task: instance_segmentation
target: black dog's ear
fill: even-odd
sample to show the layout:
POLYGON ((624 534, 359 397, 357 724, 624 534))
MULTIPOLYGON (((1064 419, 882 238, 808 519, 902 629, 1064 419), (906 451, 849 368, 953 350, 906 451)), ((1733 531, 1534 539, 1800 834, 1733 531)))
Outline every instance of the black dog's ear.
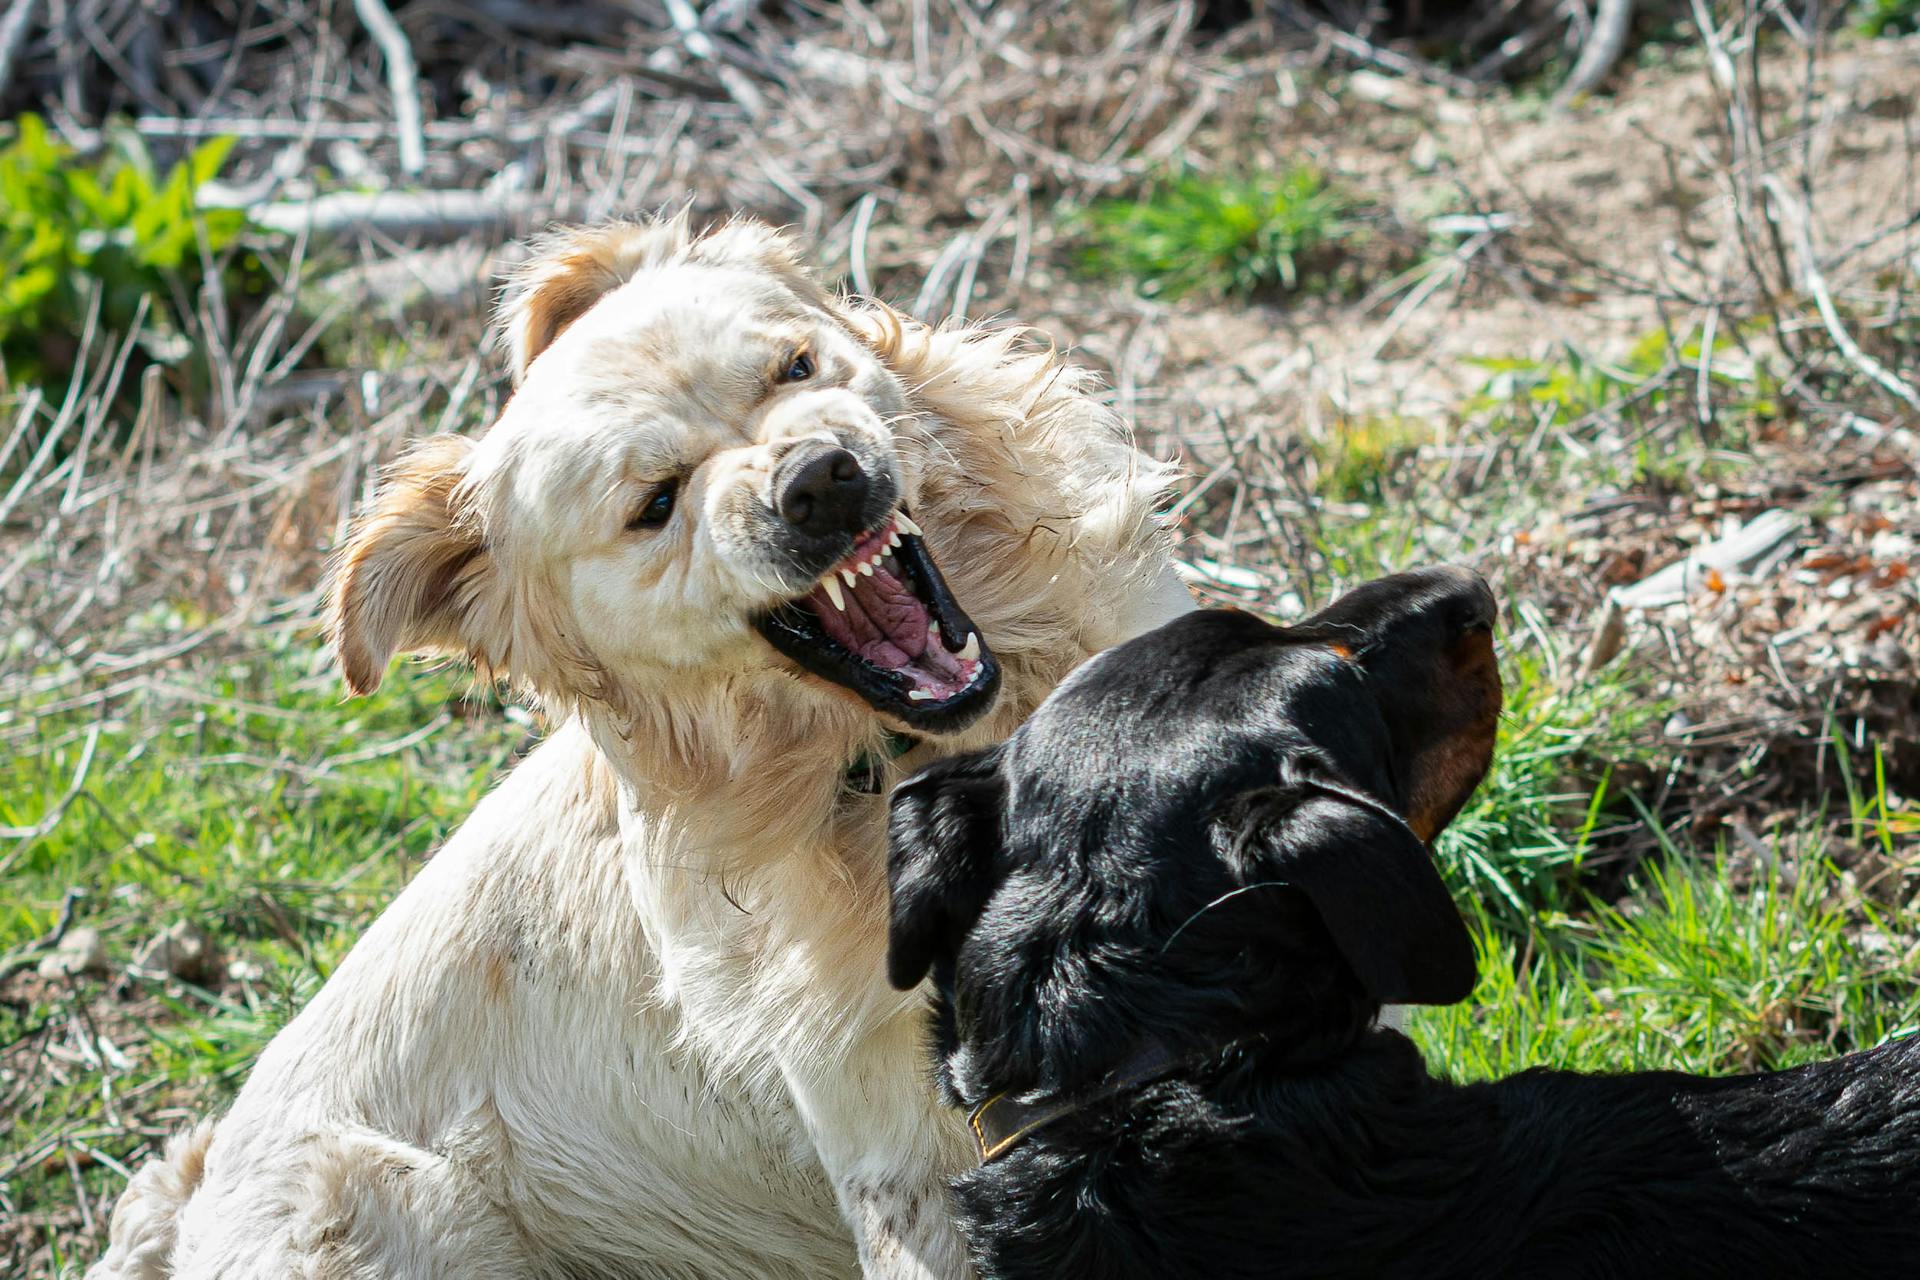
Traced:
POLYGON ((898 786, 890 801, 888 878, 891 899, 888 956, 888 979, 895 988, 904 991, 917 985, 940 956, 952 954, 981 911, 989 895, 1001 840, 1003 785, 997 770, 998 752, 991 749, 939 760, 898 786))
POLYGON ((1266 818, 1249 834, 1274 870, 1307 895, 1347 963, 1372 996, 1381 1003, 1452 1004, 1467 998, 1476 983, 1477 963, 1472 941, 1425 845, 1406 826, 1357 803, 1321 794, 1310 796, 1288 812, 1266 818))

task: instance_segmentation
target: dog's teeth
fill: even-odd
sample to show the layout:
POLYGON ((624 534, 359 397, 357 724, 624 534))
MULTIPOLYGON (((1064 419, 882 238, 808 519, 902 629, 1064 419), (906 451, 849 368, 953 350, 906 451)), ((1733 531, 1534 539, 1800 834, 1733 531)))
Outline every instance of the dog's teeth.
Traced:
POLYGON ((855 586, 857 581, 856 575, 853 569, 841 569, 839 574, 844 578, 846 585, 850 588, 855 586))
MULTIPOLYGON (((879 554, 879 558, 890 558, 892 555, 892 546, 883 547, 879 554)), ((894 543, 897 544, 897 538, 894 543)))
POLYGON ((874 570, 872 561, 861 562, 858 568, 858 572, 863 576, 872 577, 874 570))
POLYGON ((916 688, 908 691, 907 694, 908 698, 913 701, 920 701, 935 700, 936 695, 927 691, 916 688))
POLYGON ((977 633, 969 632, 966 643, 956 655, 960 660, 979 660, 981 651, 977 633))
POLYGON ((927 630, 927 634, 930 641, 938 641, 940 638, 939 628, 937 623, 930 623, 927 630))
POLYGON ((896 531, 890 533, 888 542, 889 548, 899 548, 902 544, 898 532, 896 531))
POLYGON ((844 611, 845 605, 841 586, 837 578, 830 572, 822 582, 827 595, 836 609, 844 611))
POLYGON ((896 515, 896 520, 898 528, 911 535, 918 536, 924 536, 924 531, 908 516, 903 511, 896 515))

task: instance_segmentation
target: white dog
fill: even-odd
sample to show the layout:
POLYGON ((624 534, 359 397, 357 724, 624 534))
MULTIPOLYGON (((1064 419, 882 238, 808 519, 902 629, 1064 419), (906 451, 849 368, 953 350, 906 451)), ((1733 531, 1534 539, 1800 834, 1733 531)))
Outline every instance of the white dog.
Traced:
POLYGON ((885 979, 884 785, 936 755, 1001 738, 1083 658, 1189 608, 1152 510, 1166 474, 1134 452, 1082 376, 1013 332, 931 331, 875 304, 841 302, 810 281, 780 234, 740 221, 698 238, 681 219, 571 231, 544 242, 509 292, 504 314, 520 389, 484 438, 430 438, 397 464, 343 551, 333 586, 332 635, 350 688, 371 691, 398 652, 451 654, 536 696, 558 728, 468 819, 262 1057, 230 1113, 179 1137, 126 1188, 97 1277, 771 1277, 961 1277, 968 1267, 945 1205, 947 1177, 966 1163, 965 1133, 927 1086, 923 998, 892 993, 885 979))

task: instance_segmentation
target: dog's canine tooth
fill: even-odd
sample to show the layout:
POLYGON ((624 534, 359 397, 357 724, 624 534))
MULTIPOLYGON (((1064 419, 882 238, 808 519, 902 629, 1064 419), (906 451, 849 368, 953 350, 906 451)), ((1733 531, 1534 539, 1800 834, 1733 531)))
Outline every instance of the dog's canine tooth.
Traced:
POLYGON ((978 661, 980 657, 980 644, 976 633, 970 631, 965 644, 956 655, 960 659, 978 661))
POLYGON ((838 571, 840 575, 845 581, 846 585, 850 588, 856 585, 857 578, 854 570, 844 568, 838 571))
POLYGON ((844 611, 845 605, 842 589, 837 577, 830 572, 823 580, 822 584, 831 602, 836 609, 844 611))
POLYGON ((898 528, 913 536, 924 536, 924 531, 903 511, 895 516, 898 528))
POLYGON ((916 688, 907 691, 907 697, 913 701, 919 701, 936 700, 936 695, 928 691, 916 688))

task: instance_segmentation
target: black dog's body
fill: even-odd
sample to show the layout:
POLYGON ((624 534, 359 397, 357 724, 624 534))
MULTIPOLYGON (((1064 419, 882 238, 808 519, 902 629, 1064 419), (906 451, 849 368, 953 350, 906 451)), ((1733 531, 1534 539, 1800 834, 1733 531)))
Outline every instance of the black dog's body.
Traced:
POLYGON ((1920 1272, 1920 1037, 1789 1072, 1711 1079, 1666 1072, 1602 1077, 1541 1070, 1468 1087, 1434 1080, 1405 1036, 1371 1031, 1330 1064, 1303 1067, 1256 1047, 1069 1117, 959 1181, 959 1200, 983 1275, 1002 1279, 1074 1277, 1233 1280, 1279 1277, 1729 1277, 1899 1276, 1920 1272))
POLYGON ((1470 575, 1436 570, 1368 585, 1296 629, 1275 629, 1241 614, 1196 614, 1104 655, 1070 679, 1006 745, 934 765, 894 798, 890 970, 897 986, 934 974, 939 1080, 955 1105, 1047 1120, 958 1182, 962 1220, 986 1280, 1071 1277, 1233 1280, 1243 1277, 1793 1277, 1920 1274, 1920 1039, 1782 1073, 1711 1079, 1662 1072, 1599 1077, 1541 1070, 1467 1087, 1432 1078, 1407 1038, 1374 1025, 1382 1003, 1459 1001, 1474 981, 1472 947, 1423 844, 1451 819, 1486 770, 1500 697, 1489 637, 1492 596, 1470 575), (1182 1065, 1115 1090, 1145 1046, 1164 1046, 1182 1065))

